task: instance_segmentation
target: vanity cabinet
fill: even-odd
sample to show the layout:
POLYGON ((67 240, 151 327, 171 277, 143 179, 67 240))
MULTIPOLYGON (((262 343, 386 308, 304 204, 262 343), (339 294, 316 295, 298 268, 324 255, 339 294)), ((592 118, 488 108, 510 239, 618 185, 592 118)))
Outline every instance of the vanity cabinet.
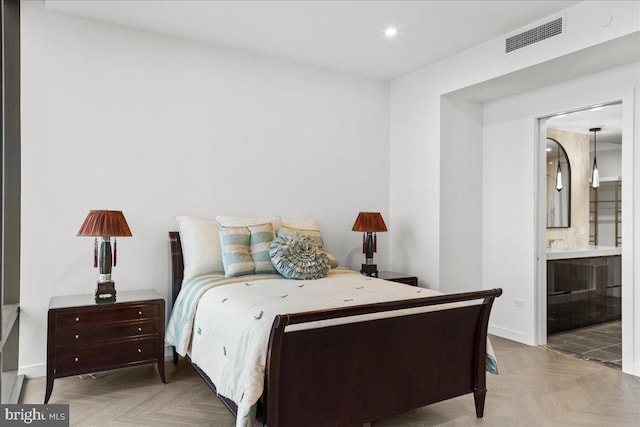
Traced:
POLYGON ((620 319, 621 313, 621 255, 611 256, 547 260, 547 330, 549 334, 608 321, 620 319))

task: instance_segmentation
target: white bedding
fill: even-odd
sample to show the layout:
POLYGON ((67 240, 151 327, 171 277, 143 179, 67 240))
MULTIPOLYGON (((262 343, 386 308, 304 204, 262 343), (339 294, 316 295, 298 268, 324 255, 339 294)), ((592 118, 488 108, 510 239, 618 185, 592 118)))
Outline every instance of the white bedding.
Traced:
MULTIPOLYGON (((176 346, 180 354, 185 354, 192 333, 190 353, 192 361, 207 374, 216 386, 219 394, 236 402, 238 406, 236 426, 246 426, 251 424, 251 409, 262 394, 269 336, 275 315, 388 301, 426 297, 441 294, 435 291, 367 277, 349 270, 335 269, 324 279, 303 281, 285 279, 280 276, 244 276, 230 280, 214 277, 201 281, 190 287, 185 284, 172 313, 167 330, 167 343, 176 346)), ((294 327, 317 327, 337 323, 333 320, 294 327)), ((355 318, 337 320, 337 322, 365 320, 362 315, 355 318)), ((389 317, 389 312, 365 317, 389 317)), ((436 309, 432 307, 421 307, 420 311, 436 309)), ((392 315, 400 315, 408 310, 401 310, 392 315)))

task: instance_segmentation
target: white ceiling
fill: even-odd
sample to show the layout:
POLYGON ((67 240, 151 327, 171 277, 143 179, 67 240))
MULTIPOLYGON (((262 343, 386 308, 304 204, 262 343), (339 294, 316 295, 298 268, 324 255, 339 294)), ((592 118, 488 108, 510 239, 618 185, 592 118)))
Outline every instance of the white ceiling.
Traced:
POLYGON ((610 149, 620 149, 622 141, 622 103, 616 103, 598 107, 594 106, 578 111, 570 112, 563 116, 558 116, 550 117, 547 122, 547 127, 555 128, 577 133, 586 134, 590 135, 590 141, 593 141, 593 133, 588 130, 592 128, 601 128, 601 131, 597 132, 598 151, 610 149))
MULTIPOLYGON (((358 0, 290 1, 256 0, 234 1, 190 0, 44 0, 48 10, 102 22, 166 34, 362 75, 386 79, 393 79, 497 37, 519 30, 571 6, 580 1, 541 0, 391 1, 358 0), (398 27, 398 36, 390 41, 383 34, 388 25, 398 27)), ((640 37, 634 36, 603 44, 599 51, 591 50, 570 55, 566 59, 548 63, 464 89, 451 94, 480 102, 514 93, 514 86, 520 90, 531 89, 640 59, 640 37), (540 67, 545 67, 546 72, 540 72, 540 67)), ((622 127, 621 104, 616 104, 596 112, 587 110, 572 113, 562 118, 551 117, 547 126, 587 134, 590 127, 602 127, 597 138, 603 149, 620 145, 622 127)))
POLYGON ((542 0, 512 1, 344 1, 335 0, 315 1, 236 1, 177 0, 45 0, 48 10, 103 22, 167 34, 348 72, 385 79, 392 79, 526 26, 573 5, 579 1, 542 0), (392 40, 385 38, 382 31, 389 26, 398 27, 398 36, 392 40))

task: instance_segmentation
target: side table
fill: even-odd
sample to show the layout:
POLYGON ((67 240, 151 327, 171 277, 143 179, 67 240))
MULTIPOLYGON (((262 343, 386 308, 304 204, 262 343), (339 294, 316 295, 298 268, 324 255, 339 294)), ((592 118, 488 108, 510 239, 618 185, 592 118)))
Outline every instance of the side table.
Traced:
POLYGON ((47 378, 44 404, 48 402, 52 392, 54 379, 69 376, 89 373, 137 365, 156 363, 161 380, 165 384, 164 362, 165 300, 155 291, 151 290, 118 292, 116 302, 96 303, 94 294, 62 296, 51 297, 48 314, 47 363, 47 378))
POLYGON ((403 273, 399 273, 387 271, 379 271, 378 278, 385 280, 402 283, 413 286, 418 286, 418 277, 409 275, 403 273))

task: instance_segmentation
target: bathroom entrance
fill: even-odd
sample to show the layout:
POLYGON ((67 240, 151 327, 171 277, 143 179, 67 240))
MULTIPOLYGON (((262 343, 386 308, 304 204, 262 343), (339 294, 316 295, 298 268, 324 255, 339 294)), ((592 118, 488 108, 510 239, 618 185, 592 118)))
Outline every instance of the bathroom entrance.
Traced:
POLYGON ((544 184, 546 212, 546 314, 547 348, 619 369, 622 369, 622 325, 621 318, 622 296, 622 178, 622 102, 616 102, 558 114, 539 120, 540 141, 544 148, 544 184))

